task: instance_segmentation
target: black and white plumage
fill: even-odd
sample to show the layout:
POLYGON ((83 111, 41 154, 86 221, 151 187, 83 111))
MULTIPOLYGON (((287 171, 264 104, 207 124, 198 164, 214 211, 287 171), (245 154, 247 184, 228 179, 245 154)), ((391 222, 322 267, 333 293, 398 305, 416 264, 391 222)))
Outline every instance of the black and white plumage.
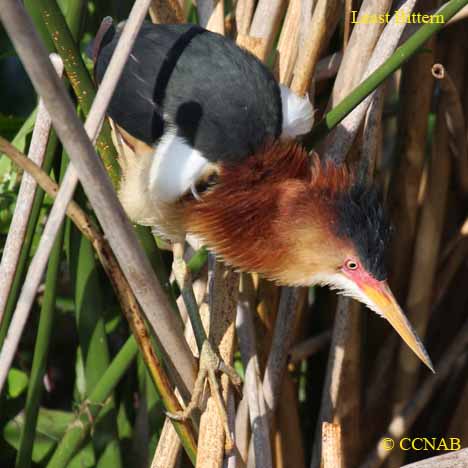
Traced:
MULTIPOLYGON (((281 138, 291 138, 309 131, 313 122, 313 109, 307 97, 301 98, 276 82, 271 73, 259 60, 227 38, 191 24, 159 25, 144 22, 107 111, 116 123, 133 137, 155 147, 157 156, 150 168, 150 189, 163 201, 172 202, 188 191, 205 172, 207 168, 220 162, 237 163, 259 150, 265 143, 281 138)), ((121 34, 112 27, 104 36, 98 47, 94 74, 99 83, 102 78, 121 34)))

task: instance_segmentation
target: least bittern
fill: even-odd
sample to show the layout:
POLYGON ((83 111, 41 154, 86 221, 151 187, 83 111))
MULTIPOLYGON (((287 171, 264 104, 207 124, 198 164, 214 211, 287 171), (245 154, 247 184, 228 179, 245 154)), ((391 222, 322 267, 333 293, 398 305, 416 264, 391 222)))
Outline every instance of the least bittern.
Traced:
MULTIPOLYGON (((153 25, 145 22, 139 34, 108 110, 126 142, 135 152, 135 157, 125 165, 119 196, 130 218, 137 223, 153 226, 154 231, 170 239, 179 240, 188 233, 202 240, 218 257, 238 270, 257 273, 282 285, 326 285, 342 294, 353 297, 387 319, 417 356, 432 370, 430 358, 392 294, 386 281, 385 252, 389 235, 389 226, 375 191, 343 167, 320 161, 317 156, 311 156, 294 138, 309 131, 313 122, 313 109, 307 97, 300 97, 277 83, 270 72, 260 61, 228 39, 193 25, 153 25)), ((101 33, 94 46, 96 81, 101 80, 118 40, 119 30, 112 27, 101 33)))

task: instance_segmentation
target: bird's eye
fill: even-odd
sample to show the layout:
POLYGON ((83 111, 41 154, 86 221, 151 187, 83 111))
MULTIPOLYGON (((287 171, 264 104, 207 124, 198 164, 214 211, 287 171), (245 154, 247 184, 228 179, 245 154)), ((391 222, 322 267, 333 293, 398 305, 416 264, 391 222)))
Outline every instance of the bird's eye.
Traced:
POLYGON ((346 263, 346 268, 350 270, 356 270, 358 267, 358 263, 352 260, 348 260, 346 263))

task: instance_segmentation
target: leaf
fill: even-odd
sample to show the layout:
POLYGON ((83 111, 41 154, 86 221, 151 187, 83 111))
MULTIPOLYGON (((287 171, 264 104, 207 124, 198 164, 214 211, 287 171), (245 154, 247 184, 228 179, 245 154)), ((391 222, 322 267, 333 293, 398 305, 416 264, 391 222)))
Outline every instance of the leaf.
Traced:
POLYGON ((28 385, 28 376, 26 373, 15 368, 11 368, 8 374, 7 380, 8 390, 8 396, 12 398, 16 398, 22 394, 26 389, 28 385))
MULTIPOLYGON (((70 412, 66 412, 41 408, 39 412, 36 432, 33 449, 32 458, 35 463, 40 463, 51 451, 63 436, 68 426, 74 419, 74 414, 70 412)), ((24 421, 24 413, 19 413, 15 418, 7 423, 4 429, 3 434, 6 441, 16 449, 18 450, 20 441, 20 437, 24 421)))
POLYGON ((0 134, 9 140, 13 138, 20 130, 22 126, 26 121, 24 118, 12 116, 8 116, 0 113, 0 134))
POLYGON ((73 458, 67 465, 68 468, 88 468, 96 466, 96 460, 94 450, 91 442, 90 442, 82 448, 73 458))
MULTIPOLYGON (((17 132, 11 143, 20 151, 24 153, 26 148, 26 142, 29 135, 32 132, 36 118, 37 112, 37 107, 24 122, 21 127, 17 132)), ((8 158, 0 152, 0 181, 4 178, 11 172, 12 168, 12 164, 9 158, 8 158)), ((3 134, 1 131, 1 126, 0 128, 0 132, 3 134)), ((14 180, 16 178, 9 178, 14 180)), ((12 189, 11 185, 9 189, 12 189)), ((0 124, 1 125, 1 119, 0 124)))
POLYGON ((79 397, 79 400, 82 401, 86 398, 86 382, 85 371, 83 361, 82 351, 81 347, 78 347, 76 355, 75 369, 76 379, 75 383, 77 392, 79 397))

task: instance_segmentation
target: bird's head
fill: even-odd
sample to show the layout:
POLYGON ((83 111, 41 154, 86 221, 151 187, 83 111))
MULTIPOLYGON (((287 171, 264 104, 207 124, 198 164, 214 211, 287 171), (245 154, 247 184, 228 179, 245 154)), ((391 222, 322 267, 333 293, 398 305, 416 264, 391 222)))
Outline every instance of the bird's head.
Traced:
MULTIPOLYGON (((315 220, 310 219, 309 230, 306 225, 301 227, 303 247, 314 253, 309 257, 314 264, 314 272, 306 281, 309 285, 316 284, 325 285, 341 294, 356 299, 387 320, 418 357, 433 371, 432 363, 419 338, 398 304, 387 282, 386 257, 391 228, 376 190, 355 178, 345 169, 321 165, 320 172, 314 184, 314 195, 320 197, 320 202, 315 202, 313 211, 315 220)), ((301 248, 303 256, 305 250, 301 248)))
POLYGON ((400 308, 387 283, 385 260, 390 231, 383 207, 375 190, 362 182, 344 167, 328 162, 321 162, 317 156, 310 157, 300 145, 276 143, 239 164, 222 167, 216 186, 204 195, 201 202, 192 201, 185 205, 187 231, 197 234, 215 252, 228 263, 241 270, 258 272, 267 278, 283 285, 298 286, 325 285, 357 300, 388 320, 408 345, 431 370, 432 365, 425 349, 400 308))

